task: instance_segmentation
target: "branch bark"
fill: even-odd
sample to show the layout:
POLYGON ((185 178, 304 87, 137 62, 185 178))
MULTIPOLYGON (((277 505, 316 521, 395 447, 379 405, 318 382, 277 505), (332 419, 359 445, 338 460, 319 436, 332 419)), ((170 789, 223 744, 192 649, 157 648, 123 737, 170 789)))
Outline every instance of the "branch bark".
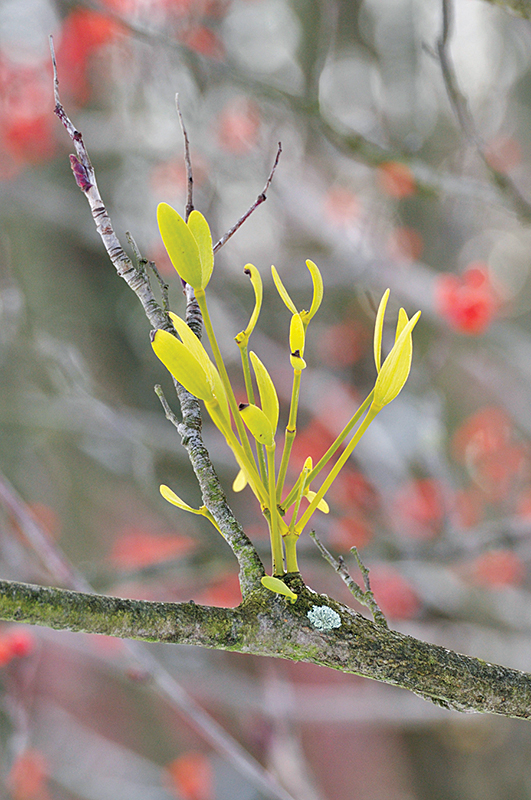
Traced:
POLYGON ((156 642, 196 645, 237 652, 308 662, 373 679, 407 689, 436 704, 450 709, 488 713, 525 719, 531 718, 531 674, 492 664, 433 645, 373 623, 347 607, 306 587, 297 574, 284 579, 299 596, 294 605, 264 589, 254 590, 238 608, 215 608, 189 603, 166 603, 131 600, 0 580, 0 619, 46 626, 56 629, 100 634, 156 642), (326 606, 340 616, 340 627, 324 631, 314 628, 307 613, 316 607, 326 606))

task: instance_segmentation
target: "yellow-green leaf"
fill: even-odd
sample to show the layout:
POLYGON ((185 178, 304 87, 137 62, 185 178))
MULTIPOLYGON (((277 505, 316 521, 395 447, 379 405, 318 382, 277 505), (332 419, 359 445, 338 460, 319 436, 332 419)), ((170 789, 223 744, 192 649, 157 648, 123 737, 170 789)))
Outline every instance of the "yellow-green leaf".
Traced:
POLYGON ((302 358, 295 352, 290 354, 290 361, 291 365, 295 371, 301 371, 306 368, 306 361, 302 358))
POLYGON ((376 318, 374 332, 374 356, 376 368, 378 373, 380 372, 381 364, 381 350, 383 326, 385 313, 386 308, 390 293, 388 288, 382 297, 379 305, 376 318))
POLYGON ((418 321, 421 312, 419 310, 404 327, 393 347, 383 364, 376 380, 372 408, 379 410, 396 398, 403 387, 410 372, 412 357, 412 331, 418 321))
POLYGON ((198 247, 201 264, 202 276, 200 288, 205 289, 209 281, 212 274, 214 263, 214 257, 211 232, 207 221, 203 215, 197 210, 193 210, 190 214, 188 220, 188 226, 193 235, 198 247))
POLYGON ((240 469, 235 478, 232 485, 232 490, 236 493, 241 492, 247 485, 247 479, 244 470, 240 469))
POLYGON ((203 280, 201 258, 196 240, 190 229, 176 210, 166 203, 160 203, 157 209, 157 216, 160 234, 171 261, 181 278, 195 289, 201 288, 203 280))
POLYGON ((202 366, 211 385, 214 394, 219 404, 221 410, 226 420, 230 419, 229 407, 227 397, 220 375, 199 339, 183 319, 173 312, 168 313, 176 330, 183 343, 202 366))
POLYGON ((400 308, 398 318, 396 330, 395 335, 395 342, 397 341, 400 335, 407 324, 409 320, 406 311, 402 308, 400 308))
POLYGON ((273 265, 271 269, 274 282, 278 292, 281 298, 285 304, 292 314, 298 314, 297 310, 282 282, 276 269, 273 265))
POLYGON ((213 390, 202 365, 186 346, 174 336, 165 330, 157 330, 152 336, 152 348, 159 359, 180 384, 192 394, 197 397, 206 401, 213 401, 213 390))
POLYGON ((275 433, 277 428, 279 415, 279 401, 275 386, 265 366, 255 353, 252 350, 249 355, 251 360, 256 378, 262 409, 268 418, 275 433))
POLYGON ((172 490, 166 485, 161 485, 159 488, 160 493, 165 500, 177 507, 183 510, 196 514, 202 515, 202 511, 195 509, 191 507, 186 503, 172 490))
POLYGON ((270 421, 262 409, 253 404, 240 404, 239 409, 241 416, 254 438, 260 443, 270 447, 274 446, 274 432, 270 421))
POLYGON ((297 594, 292 591, 281 579, 267 575, 261 578, 261 584, 272 592, 286 596, 293 604, 297 599, 297 594))
POLYGON ((311 274, 313 286, 313 297, 310 309, 305 315, 305 325, 307 325, 310 320, 317 312, 322 302, 324 291, 323 282, 321 274, 318 268, 314 262, 308 259, 306 260, 306 264, 311 274))
MULTIPOLYGON (((330 509, 328 503, 322 498, 317 505, 317 509, 321 510, 323 513, 328 514, 330 509)), ((317 493, 311 490, 307 489, 305 495, 309 502, 310 502, 315 498, 317 493)))
POLYGON ((256 267, 249 262, 244 269, 244 273, 250 277, 255 296, 255 305, 253 311, 246 329, 235 337, 238 344, 248 340, 253 331, 259 316, 262 304, 263 294, 263 286, 260 274, 256 267))
POLYGON ((302 319, 301 314, 297 313, 292 316, 290 327, 290 332, 289 336, 290 352, 293 354, 298 353, 299 357, 302 358, 304 354, 305 342, 305 330, 302 319))

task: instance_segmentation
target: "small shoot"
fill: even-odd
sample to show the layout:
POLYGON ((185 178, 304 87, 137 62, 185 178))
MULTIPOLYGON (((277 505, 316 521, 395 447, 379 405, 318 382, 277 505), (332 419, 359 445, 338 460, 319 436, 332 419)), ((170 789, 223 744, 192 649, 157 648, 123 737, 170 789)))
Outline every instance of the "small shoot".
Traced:
MULTIPOLYGON (((264 577, 262 583, 269 590, 285 596, 293 602, 298 598, 280 578, 284 573, 298 573, 296 547, 298 539, 315 511, 329 512, 325 495, 375 416, 400 393, 410 372, 412 357, 412 332, 419 319, 419 311, 410 320, 404 310, 400 308, 393 347, 383 363, 381 354, 384 319, 390 291, 384 293, 376 315, 374 338, 374 356, 377 375, 374 388, 333 443, 314 467, 311 458, 306 459, 303 469, 282 503, 282 497, 293 445, 296 435, 301 375, 307 365, 304 357, 308 324, 318 311, 323 299, 323 279, 313 260, 306 262, 312 280, 313 294, 309 311, 298 311, 276 269, 272 267, 273 280, 281 299, 291 315, 289 335, 289 357, 293 372, 292 394, 281 459, 277 476, 275 461, 275 441, 280 411, 277 391, 270 374, 258 355, 247 348, 262 309, 263 287, 259 272, 253 264, 246 264, 244 272, 249 276, 254 294, 254 305, 247 327, 235 337, 241 356, 247 401, 238 405, 210 318, 205 292, 212 274, 214 263, 214 249, 208 223, 199 211, 192 211, 187 222, 168 204, 160 203, 157 213, 162 238, 171 260, 181 278, 193 288, 211 348, 213 360, 183 319, 170 313, 177 337, 162 329, 152 333, 153 351, 178 382, 197 398, 203 400, 212 419, 224 436, 235 457, 239 469, 233 484, 234 491, 242 491, 248 484, 259 501, 270 530, 273 575, 264 577), (343 451, 316 492, 310 488, 312 482, 343 446, 343 451), (293 506, 289 526, 283 518, 287 509, 293 506), (307 507, 301 511, 303 496, 309 501, 307 507), (253 438, 256 446, 256 456, 250 446, 253 438)), ((168 487, 162 485, 161 493, 172 504, 189 512, 206 516, 218 527, 206 508, 192 509, 168 487)), ((322 610, 317 609, 315 627, 319 627, 322 610)))
POLYGON ((267 575, 261 578, 261 582, 263 586, 272 592, 278 594, 285 596, 289 599, 292 604, 296 602, 298 595, 291 590, 284 582, 276 577, 267 575))

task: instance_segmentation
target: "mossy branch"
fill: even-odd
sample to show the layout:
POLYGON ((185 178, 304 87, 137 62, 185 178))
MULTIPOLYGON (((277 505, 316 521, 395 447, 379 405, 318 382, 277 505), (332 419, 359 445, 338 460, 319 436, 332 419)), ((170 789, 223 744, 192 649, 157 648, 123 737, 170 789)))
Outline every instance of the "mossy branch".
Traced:
POLYGON ((196 645, 237 652, 309 662, 370 678, 407 689, 441 706, 461 711, 473 711, 526 719, 531 718, 531 674, 495 665, 422 641, 375 624, 334 600, 309 590, 297 575, 288 575, 284 579, 299 596, 294 605, 264 589, 251 592, 239 607, 233 609, 208 607, 191 603, 150 602, 76 592, 7 581, 0 581, 0 619, 46 626, 56 629, 101 634, 157 642, 196 645), (316 607, 324 607, 340 616, 340 627, 322 631, 313 626, 307 613, 316 607))

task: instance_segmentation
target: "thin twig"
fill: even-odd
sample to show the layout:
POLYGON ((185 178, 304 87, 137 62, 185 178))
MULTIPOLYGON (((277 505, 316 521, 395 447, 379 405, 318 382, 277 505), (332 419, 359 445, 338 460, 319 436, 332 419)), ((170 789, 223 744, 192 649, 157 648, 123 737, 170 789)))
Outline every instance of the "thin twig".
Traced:
POLYGON ((169 312, 169 286, 162 278, 158 270, 154 261, 150 260, 143 256, 134 238, 130 232, 126 230, 125 234, 128 241, 134 254, 137 268, 144 272, 145 272, 148 266, 151 269, 160 287, 162 300, 162 306, 165 312, 169 312))
POLYGON ((184 158, 186 167, 187 179, 187 199, 185 209, 185 220, 187 221, 190 214, 194 209, 193 198, 193 174, 191 161, 189 140, 180 107, 179 97, 176 93, 175 98, 176 107, 183 136, 184 144, 184 158))
POLYGON ((388 623, 375 598, 370 586, 369 575, 369 571, 362 562, 356 547, 351 548, 363 576, 365 587, 365 591, 356 583, 350 574, 341 555, 338 560, 332 555, 319 539, 314 531, 310 531, 310 536, 314 541, 323 557, 334 569, 342 579, 358 602, 367 607, 371 612, 375 623, 388 628, 388 623))
POLYGON ((250 207, 244 215, 240 218, 230 230, 225 233, 213 247, 214 252, 216 252, 223 247, 226 243, 251 215, 267 198, 267 192, 270 186, 281 155, 282 149, 281 141, 279 142, 275 159, 271 170, 263 190, 258 196, 254 203, 250 207))
POLYGON ((177 430, 180 430, 181 425, 180 421, 169 405, 169 404, 160 385, 156 384, 154 387, 154 391, 159 399, 165 413, 166 418, 175 426, 177 430))

